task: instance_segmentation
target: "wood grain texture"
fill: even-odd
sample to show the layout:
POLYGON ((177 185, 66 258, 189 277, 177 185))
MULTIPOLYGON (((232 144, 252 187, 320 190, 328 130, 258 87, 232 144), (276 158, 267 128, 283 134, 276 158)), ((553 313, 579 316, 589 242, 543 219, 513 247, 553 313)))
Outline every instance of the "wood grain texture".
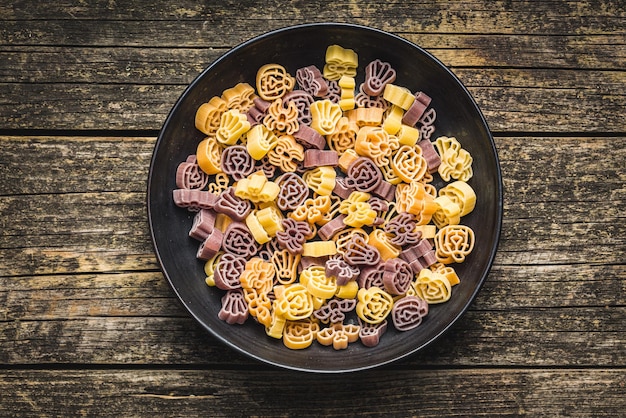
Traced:
POLYGON ((382 374, 376 371, 340 376, 314 376, 267 370, 110 370, 59 371, 51 370, 16 370, 0 371, 0 389, 4 395, 0 413, 46 415, 102 415, 134 417, 150 415, 180 417, 209 414, 213 416, 260 416, 339 417, 363 415, 387 416, 391 411, 404 416, 436 417, 443 416, 527 416, 610 417, 619 416, 626 406, 623 394, 625 379, 623 371, 606 369, 588 370, 583 369, 561 370, 536 369, 532 370, 503 370, 487 368, 475 370, 392 370, 382 374), (356 395, 362 401, 353 402, 356 395))
MULTIPOLYGON (((152 250, 145 213, 145 181, 154 138, 46 137, 0 137, 3 184, 0 192, 1 236, 0 318, 4 320, 3 342, 10 348, 2 362, 9 365, 36 362, 103 364, 194 364, 210 358, 227 365, 235 354, 224 356, 222 347, 189 319, 159 272, 152 250)), ((626 149, 624 138, 561 138, 497 137, 506 193, 502 240, 494 267, 467 317, 433 350, 409 360, 409 364, 508 365, 604 365, 625 363, 623 325, 625 321, 626 291, 625 270, 622 256, 626 246, 623 219, 624 175, 619 166, 626 149), (590 217, 603 204, 603 218, 590 217), (572 152, 554 153, 557 146, 572 152), (541 170, 532 162, 546 161, 541 170)))
POLYGON ((563 132, 625 132, 624 119, 619 117, 626 103, 622 86, 626 83, 623 21, 626 15, 619 2, 534 2, 520 1, 498 2, 416 2, 400 3, 356 1, 327 3, 307 2, 290 3, 222 2, 201 5, 191 1, 174 5, 166 0, 148 8, 138 1, 126 2, 122 5, 101 1, 87 8, 78 2, 63 2, 44 11, 21 1, 0 7, 1 35, 0 46, 0 117, 6 120, 3 129, 75 129, 156 130, 160 128, 169 110, 188 84, 210 63, 234 46, 266 31, 297 23, 333 21, 370 25, 402 36, 426 49, 456 72, 472 92, 494 131, 563 132))
POLYGON ((620 417, 626 409, 626 221, 626 123, 624 118, 626 74, 626 7, 623 0, 483 0, 390 2, 381 0, 277 1, 110 0, 37 2, 30 0, 0 1, 0 416, 357 416, 517 416, 620 417), (504 182, 504 217, 501 241, 493 267, 471 308, 441 339, 421 352, 381 369, 344 375, 312 375, 274 369, 222 345, 187 314, 161 273, 152 248, 146 216, 147 175, 156 134, 179 95, 202 70, 237 44, 267 31, 295 24, 326 21, 362 24, 397 34, 427 50, 455 72, 477 101, 495 135, 504 182))

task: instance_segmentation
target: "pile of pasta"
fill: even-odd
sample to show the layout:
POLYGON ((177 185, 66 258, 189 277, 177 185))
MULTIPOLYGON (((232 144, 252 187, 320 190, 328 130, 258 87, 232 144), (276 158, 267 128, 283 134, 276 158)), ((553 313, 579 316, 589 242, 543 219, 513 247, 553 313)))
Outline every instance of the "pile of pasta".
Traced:
POLYGON ((358 54, 337 44, 327 48, 322 70, 314 65, 296 69, 294 77, 282 64, 270 63, 258 69, 254 86, 242 82, 211 98, 197 109, 194 126, 205 135, 194 153, 178 165, 173 200, 177 206, 196 213, 188 235, 199 242, 197 257, 204 265, 206 284, 223 292, 218 317, 230 324, 244 324, 250 317, 264 327, 268 336, 281 340, 290 349, 304 349, 315 341, 339 350, 358 340, 367 347, 376 346, 389 325, 402 332, 417 328, 428 314, 429 305, 447 302, 460 280, 453 266, 464 261, 474 248, 474 232, 460 221, 475 208, 476 194, 468 182, 472 176, 472 158, 455 137, 440 136, 431 141, 437 115, 426 92, 414 92, 396 83, 396 72, 390 63, 375 59, 364 67, 364 81, 357 86, 358 54), (438 189, 433 184, 434 176, 439 176, 445 185, 438 189))

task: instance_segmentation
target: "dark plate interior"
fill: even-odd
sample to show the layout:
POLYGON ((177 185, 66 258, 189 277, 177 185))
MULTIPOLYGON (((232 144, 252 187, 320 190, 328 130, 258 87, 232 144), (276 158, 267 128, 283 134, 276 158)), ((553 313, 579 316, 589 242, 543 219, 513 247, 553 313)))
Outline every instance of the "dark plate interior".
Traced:
POLYGON ((246 42, 231 50, 211 65, 194 80, 177 102, 168 116, 158 137, 150 167, 147 195, 149 224, 157 257, 165 275, 178 297, 194 318, 214 336, 233 348, 261 361, 291 369, 320 372, 340 372, 366 369, 386 364, 416 352, 436 339, 462 315, 474 298, 486 277, 493 261, 499 240, 502 214, 502 187, 500 170, 493 139, 483 116, 465 87, 444 65, 419 47, 399 37, 374 29, 352 25, 328 23, 296 26, 275 31, 246 42), (266 63, 280 63, 293 75, 298 68, 313 64, 323 68, 326 48, 333 43, 355 50, 359 57, 359 72, 357 82, 362 80, 365 65, 376 58, 389 62, 397 71, 396 83, 413 91, 423 91, 433 98, 431 105, 437 111, 436 130, 431 139, 443 135, 456 137, 472 155, 474 175, 468 182, 477 193, 477 204, 473 212, 461 220, 475 231, 476 243, 474 250, 465 263, 454 266, 461 280, 447 303, 431 306, 429 314, 418 328, 407 332, 396 332, 391 325, 378 346, 369 349, 358 342, 339 352, 315 343, 309 349, 296 351, 285 348, 281 341, 266 336, 264 328, 250 319, 243 326, 229 325, 217 318, 223 291, 205 286, 203 264, 195 258, 198 242, 188 237, 187 233, 192 223, 193 214, 175 206, 172 200, 177 165, 195 151, 197 144, 205 136, 194 128, 194 114, 200 105, 240 82, 254 83, 257 69, 266 63))

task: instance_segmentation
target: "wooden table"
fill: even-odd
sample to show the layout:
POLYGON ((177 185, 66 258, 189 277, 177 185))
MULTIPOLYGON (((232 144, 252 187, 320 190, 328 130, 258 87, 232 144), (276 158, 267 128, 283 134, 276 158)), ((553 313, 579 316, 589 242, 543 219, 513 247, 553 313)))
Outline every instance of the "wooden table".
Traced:
POLYGON ((45 2, 9 0, 0 7, 0 415, 231 416, 337 416, 368 415, 469 416, 473 415, 624 416, 626 409, 626 226, 626 118, 626 14, 624 1, 514 1, 466 0, 454 2, 322 1, 293 2, 213 1, 77 1, 45 2), (271 29, 317 21, 351 22, 390 31, 422 46, 448 65, 466 84, 486 116, 498 148, 505 190, 503 233, 495 263, 480 294, 467 313, 445 337, 421 353, 384 368, 344 375, 314 375, 273 369, 234 352, 203 331, 182 308, 158 268, 149 236, 145 203, 147 172, 156 136, 168 112, 187 84, 214 60, 240 42, 271 29))

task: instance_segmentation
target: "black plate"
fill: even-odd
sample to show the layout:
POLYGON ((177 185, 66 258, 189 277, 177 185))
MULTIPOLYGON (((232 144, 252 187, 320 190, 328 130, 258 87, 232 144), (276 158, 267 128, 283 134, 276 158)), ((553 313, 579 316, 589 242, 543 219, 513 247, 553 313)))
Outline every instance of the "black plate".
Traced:
POLYGON ((214 62, 193 81, 173 107, 158 136, 149 172, 147 199, 149 225, 158 261, 173 290, 194 318, 215 337, 232 348, 264 362, 290 369, 318 372, 342 372, 366 369, 389 363, 416 352, 439 337, 463 314, 475 297, 487 275, 495 255, 500 234, 503 202, 501 175, 494 142, 483 115, 467 90, 451 71, 426 51, 400 37, 382 31, 355 25, 327 23, 295 26, 270 32, 239 45, 214 62), (217 318, 223 291, 206 286, 203 263, 195 258, 198 242, 187 236, 194 214, 175 206, 172 200, 177 165, 193 153, 204 135, 193 127, 195 112, 200 105, 240 82, 247 82, 253 86, 257 69, 268 63, 282 64, 293 76, 298 68, 313 64, 323 69, 326 48, 333 43, 355 50, 359 59, 359 76, 362 80, 365 65, 376 58, 391 63, 397 72, 395 84, 426 93, 432 98, 431 106, 437 111, 436 130, 431 139, 443 135, 456 137, 473 158, 474 177, 468 182, 477 193, 477 204, 473 212, 461 220, 475 231, 476 246, 464 264, 454 266, 462 282, 454 287, 451 299, 444 304, 432 305, 428 315, 420 326, 408 332, 396 332, 391 325, 378 346, 370 349, 357 342, 340 352, 316 343, 304 350, 289 350, 279 341, 266 336, 264 327, 250 319, 242 326, 227 324, 217 318))

